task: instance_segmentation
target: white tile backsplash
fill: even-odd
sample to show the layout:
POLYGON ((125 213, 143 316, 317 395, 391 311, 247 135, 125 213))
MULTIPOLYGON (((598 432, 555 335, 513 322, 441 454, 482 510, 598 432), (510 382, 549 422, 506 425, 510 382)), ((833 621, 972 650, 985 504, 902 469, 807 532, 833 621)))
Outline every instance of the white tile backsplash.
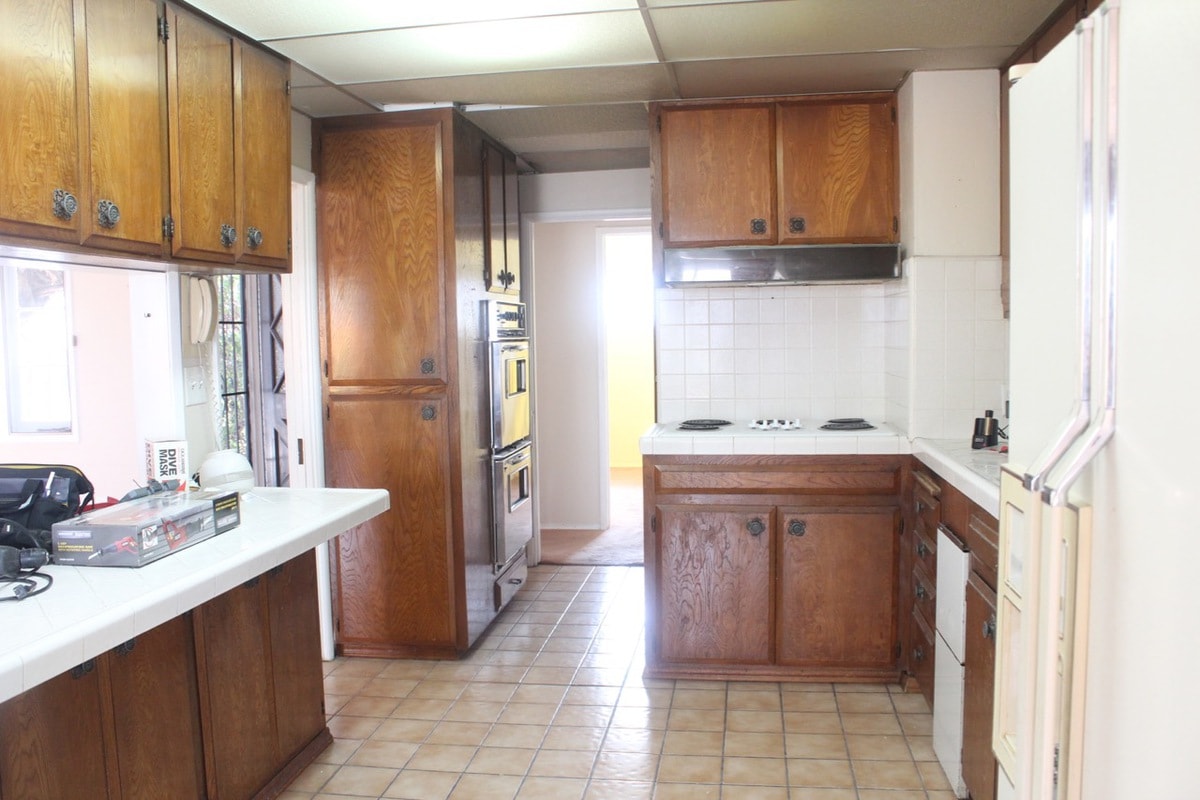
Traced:
POLYGON ((697 416, 742 419, 766 417, 822 418, 858 415, 884 421, 911 437, 958 438, 969 435, 973 419, 992 407, 1001 418, 1007 371, 1007 325, 999 302, 1000 264, 999 258, 919 258, 906 260, 903 279, 879 284, 659 289, 657 297, 658 418, 665 421, 697 416))

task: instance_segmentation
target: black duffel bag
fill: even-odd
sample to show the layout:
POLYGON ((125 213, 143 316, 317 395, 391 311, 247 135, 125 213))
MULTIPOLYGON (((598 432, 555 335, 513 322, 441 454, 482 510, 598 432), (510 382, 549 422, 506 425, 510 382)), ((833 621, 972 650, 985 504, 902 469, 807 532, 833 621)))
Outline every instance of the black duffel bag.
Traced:
POLYGON ((9 521, 14 525, 0 524, 0 544, 21 548, 36 547, 50 549, 50 531, 53 523, 75 516, 93 503, 94 487, 81 470, 69 465, 33 464, 0 464, 0 522, 9 521))

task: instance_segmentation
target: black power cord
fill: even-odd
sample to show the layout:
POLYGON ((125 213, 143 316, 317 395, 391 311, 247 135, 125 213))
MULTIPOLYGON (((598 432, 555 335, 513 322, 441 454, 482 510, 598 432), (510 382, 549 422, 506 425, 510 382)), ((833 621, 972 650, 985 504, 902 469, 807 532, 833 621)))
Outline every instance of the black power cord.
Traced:
POLYGON ((0 584, 12 584, 12 595, 0 597, 0 601, 18 601, 43 593, 53 584, 53 577, 38 570, 49 561, 49 554, 46 550, 38 548, 19 549, 7 546, 0 546, 0 584))

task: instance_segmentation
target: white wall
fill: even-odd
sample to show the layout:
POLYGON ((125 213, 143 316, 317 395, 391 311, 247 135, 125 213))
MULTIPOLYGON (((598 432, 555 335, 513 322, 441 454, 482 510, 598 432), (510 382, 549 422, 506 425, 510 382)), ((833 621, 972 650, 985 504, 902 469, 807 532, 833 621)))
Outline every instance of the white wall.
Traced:
POLYGON ((901 233, 906 253, 903 283, 889 287, 885 308, 888 339, 885 366, 887 420, 913 437, 964 439, 970 436, 973 419, 993 408, 1004 426, 1003 407, 1007 369, 1007 327, 1000 301, 999 218, 1000 189, 999 74, 995 69, 913 73, 898 92, 901 187, 901 233))

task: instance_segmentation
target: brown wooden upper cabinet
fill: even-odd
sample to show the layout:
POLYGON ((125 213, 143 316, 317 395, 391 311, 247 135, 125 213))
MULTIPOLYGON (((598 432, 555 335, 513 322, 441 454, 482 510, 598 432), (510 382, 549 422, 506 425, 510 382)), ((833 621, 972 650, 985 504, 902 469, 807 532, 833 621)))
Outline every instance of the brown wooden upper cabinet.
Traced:
POLYGON ((483 147, 484 191, 485 203, 485 288, 489 292, 520 296, 521 291, 520 234, 516 157, 485 140, 483 147))
POLYGON ((898 241, 898 193, 894 93, 814 96, 748 102, 654 106, 653 137, 657 137, 657 171, 663 247, 682 247, 854 243, 888 243, 898 241))
POLYGON ((0 234, 35 237, 54 241, 71 242, 78 240, 80 181, 76 119, 76 82, 75 39, 72 0, 47 0, 33 4, 24 0, 0 0, 0 121, 0 234))
POLYGON ((287 62, 186 11, 152 0, 50 0, 38 3, 0 0, 0 118, 7 120, 0 133, 0 235, 34 246, 56 245, 75 250, 119 252, 153 260, 166 259, 287 270, 290 263, 290 112, 287 62))

